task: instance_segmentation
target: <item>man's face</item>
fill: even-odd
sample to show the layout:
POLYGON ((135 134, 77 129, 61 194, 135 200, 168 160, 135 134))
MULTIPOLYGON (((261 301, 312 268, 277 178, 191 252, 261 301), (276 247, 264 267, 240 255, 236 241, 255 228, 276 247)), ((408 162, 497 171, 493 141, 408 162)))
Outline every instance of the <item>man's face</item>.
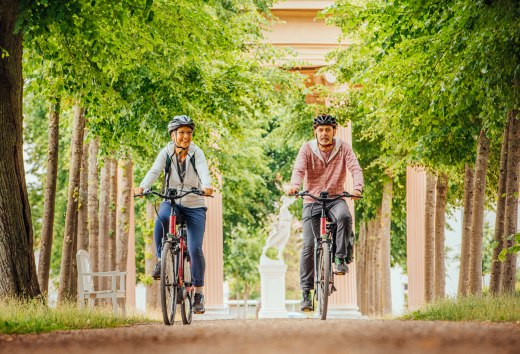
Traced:
POLYGON ((317 137, 318 142, 322 145, 327 145, 332 144, 333 140, 333 136, 334 137, 336 133, 336 129, 331 125, 319 125, 314 129, 317 137))
POLYGON ((173 141, 176 142, 177 146, 184 147, 182 148, 187 148, 190 144, 192 140, 193 135, 193 131, 190 127, 186 126, 184 126, 179 128, 175 131, 173 131, 171 136, 173 141))

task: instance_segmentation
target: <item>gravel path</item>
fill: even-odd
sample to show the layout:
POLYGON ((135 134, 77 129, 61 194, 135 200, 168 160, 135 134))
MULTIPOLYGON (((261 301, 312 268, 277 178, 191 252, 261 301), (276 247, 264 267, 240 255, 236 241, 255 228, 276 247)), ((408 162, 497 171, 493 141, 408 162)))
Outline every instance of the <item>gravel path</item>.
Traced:
POLYGON ((353 320, 277 319, 275 320, 258 320, 198 321, 189 326, 178 324, 169 327, 157 324, 111 329, 64 331, 35 335, 0 335, 0 354, 10 354, 27 353, 33 354, 46 353, 50 354, 93 353, 157 353, 207 354, 217 353, 236 354, 248 353, 263 354, 291 353, 306 354, 336 353, 349 354, 439 353, 446 354, 464 354, 485 353, 516 354, 520 353, 520 324, 516 323, 497 324, 493 323, 470 323, 364 320, 353 320))

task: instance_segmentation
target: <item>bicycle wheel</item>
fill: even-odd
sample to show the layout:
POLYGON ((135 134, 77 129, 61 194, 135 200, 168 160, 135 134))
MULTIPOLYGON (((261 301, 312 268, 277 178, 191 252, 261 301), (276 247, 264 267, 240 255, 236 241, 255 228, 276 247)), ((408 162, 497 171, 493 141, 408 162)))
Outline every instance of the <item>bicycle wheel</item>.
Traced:
POLYGON ((183 268, 184 272, 184 281, 185 285, 183 289, 184 295, 181 304, 181 315, 183 324, 191 324, 192 320, 193 310, 192 308, 194 299, 194 288, 191 283, 191 263, 188 257, 184 256, 184 264, 183 268))
POLYGON ((161 268, 160 291, 161 303, 163 318, 165 325, 171 325, 174 323, 175 317, 177 297, 177 271, 174 266, 176 257, 174 255, 172 243, 166 242, 161 253, 161 268))
POLYGON ((319 312, 319 316, 321 320, 325 320, 327 315, 328 303, 329 296, 330 292, 330 274, 331 266, 329 249, 330 245, 326 242, 322 242, 322 250, 319 256, 319 261, 318 265, 319 273, 319 295, 318 300, 319 312))

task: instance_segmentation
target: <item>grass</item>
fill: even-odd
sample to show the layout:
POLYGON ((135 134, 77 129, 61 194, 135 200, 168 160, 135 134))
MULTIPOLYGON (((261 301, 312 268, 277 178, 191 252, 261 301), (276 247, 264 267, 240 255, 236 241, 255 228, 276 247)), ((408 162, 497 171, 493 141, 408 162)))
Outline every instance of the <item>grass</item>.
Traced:
POLYGON ((110 309, 106 308, 84 309, 79 309, 76 304, 70 304, 62 305, 56 308, 51 308, 44 304, 38 300, 33 300, 25 301, 9 299, 0 299, 0 333, 8 334, 40 333, 58 330, 91 329, 96 328, 109 328, 126 326, 154 322, 142 316, 130 316, 125 318, 114 316, 110 309))
POLYGON ((514 295, 509 295, 493 296, 489 295, 465 297, 453 299, 446 299, 429 304, 423 308, 404 315, 401 319, 412 320, 434 320, 457 321, 480 321, 503 322, 513 322, 520 321, 520 293, 514 295))

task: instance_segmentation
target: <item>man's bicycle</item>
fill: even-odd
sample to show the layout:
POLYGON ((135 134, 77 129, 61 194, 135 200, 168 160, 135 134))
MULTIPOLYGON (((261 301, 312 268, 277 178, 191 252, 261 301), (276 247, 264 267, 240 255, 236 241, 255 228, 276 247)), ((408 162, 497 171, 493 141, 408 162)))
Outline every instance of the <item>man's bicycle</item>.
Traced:
POLYGON ((187 245, 187 230, 185 218, 175 213, 176 200, 180 199, 189 194, 194 194, 206 196, 201 190, 194 188, 190 190, 183 190, 169 189, 163 194, 150 190, 146 190, 140 195, 134 197, 153 195, 160 197, 170 202, 172 207, 169 219, 169 229, 162 239, 161 254, 160 294, 163 318, 165 325, 171 325, 174 323, 177 304, 180 304, 181 316, 183 324, 191 324, 193 312, 194 293, 195 289, 191 279, 191 262, 187 245))
POLYGON ((321 204, 320 229, 319 235, 315 234, 314 261, 314 275, 315 281, 314 298, 318 301, 319 315, 320 320, 325 320, 327 316, 328 304, 328 298, 336 289, 334 285, 334 273, 332 267, 336 247, 335 242, 335 236, 337 228, 336 222, 331 221, 327 216, 327 205, 341 198, 348 197, 360 198, 362 197, 352 195, 347 192, 343 192, 342 194, 330 197, 326 191, 321 192, 319 197, 304 191, 292 195, 303 197, 307 196, 312 198, 319 204, 321 204))

